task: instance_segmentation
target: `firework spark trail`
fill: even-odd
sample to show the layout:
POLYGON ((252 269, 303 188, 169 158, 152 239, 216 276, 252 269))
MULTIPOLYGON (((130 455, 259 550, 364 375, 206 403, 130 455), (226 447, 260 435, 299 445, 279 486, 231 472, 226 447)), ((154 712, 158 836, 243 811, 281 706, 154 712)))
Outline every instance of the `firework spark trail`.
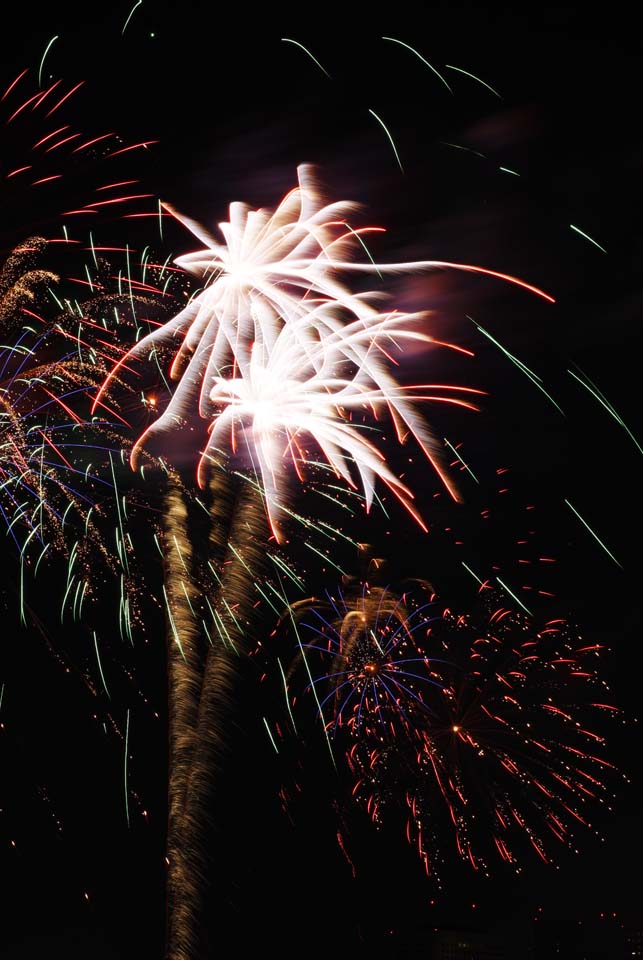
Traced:
POLYGON ((643 453, 643 448, 631 430, 612 405, 587 375, 580 371, 586 379, 584 380, 573 371, 568 369, 568 373, 588 391, 608 412, 619 425, 623 428, 635 445, 640 453, 643 453))
POLYGON ((461 68, 453 66, 454 65, 445 64, 446 68, 462 74, 476 81, 500 99, 502 99, 501 94, 480 78, 469 72, 461 68))
POLYGON ((390 131, 380 116, 373 110, 369 108, 369 113, 378 121, 385 133, 392 147, 397 162, 401 172, 404 173, 404 169, 397 148, 390 131))
POLYGON ((607 255, 607 250, 591 237, 586 233, 576 226, 572 224, 569 224, 570 228, 585 239, 589 241, 593 245, 607 255))
POLYGON ((126 19, 121 32, 121 35, 125 35, 124 34, 136 9, 142 4, 143 0, 137 0, 126 19))
POLYGON ((383 37, 382 39, 395 43, 407 49, 420 59, 439 79, 451 94, 454 94, 452 89, 446 80, 432 64, 427 60, 414 48, 402 41, 391 37, 383 37))
POLYGON ((587 522, 570 502, 566 499, 563 499, 565 503, 575 515, 603 550, 613 561, 619 568, 623 569, 621 564, 611 552, 605 544, 594 531, 587 522))
POLYGON ((468 318, 474 324, 478 330, 500 350, 546 397, 553 406, 565 417, 565 414, 561 407, 545 389, 542 384, 541 378, 536 374, 506 348, 487 331, 469 316, 468 318))
POLYGON ((307 48, 297 41, 293 39, 287 38, 281 38, 282 42, 290 43, 302 49, 327 77, 331 79, 330 75, 322 65, 313 55, 307 48))

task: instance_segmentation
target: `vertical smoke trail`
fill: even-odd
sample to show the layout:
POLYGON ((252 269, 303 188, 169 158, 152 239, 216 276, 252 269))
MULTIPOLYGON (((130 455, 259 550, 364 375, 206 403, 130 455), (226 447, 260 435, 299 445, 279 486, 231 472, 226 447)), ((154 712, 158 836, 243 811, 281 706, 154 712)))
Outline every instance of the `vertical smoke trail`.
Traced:
MULTIPOLYGON (((217 824, 220 799, 216 789, 221 780, 221 770, 231 750, 230 719, 236 705, 247 655, 252 647, 258 615, 254 605, 255 599, 253 585, 265 566, 268 527, 263 499, 257 488, 245 481, 232 502, 229 476, 222 470, 211 478, 214 501, 212 514, 211 547, 224 558, 220 568, 220 582, 213 592, 211 604, 213 623, 212 643, 207 649, 196 725, 191 734, 192 749, 190 768, 185 789, 185 802, 178 831, 183 887, 173 898, 173 918, 168 934, 167 960, 192 960, 200 955, 199 937, 203 927, 203 913, 209 862, 208 846, 205 842, 209 832, 217 824)), ((195 723, 191 713, 189 723, 195 723)))
MULTIPOLYGON (((189 943, 190 931, 184 929, 184 912, 181 907, 187 899, 192 899, 194 882, 184 855, 182 839, 182 818, 189 770, 194 751, 197 715, 203 668, 202 636, 197 616, 200 600, 193 576, 193 552, 187 524, 188 512, 180 481, 170 473, 163 514, 164 554, 167 634, 169 752, 168 762, 167 913, 168 939, 189 943)), ((186 958, 189 953, 176 953, 186 958)))

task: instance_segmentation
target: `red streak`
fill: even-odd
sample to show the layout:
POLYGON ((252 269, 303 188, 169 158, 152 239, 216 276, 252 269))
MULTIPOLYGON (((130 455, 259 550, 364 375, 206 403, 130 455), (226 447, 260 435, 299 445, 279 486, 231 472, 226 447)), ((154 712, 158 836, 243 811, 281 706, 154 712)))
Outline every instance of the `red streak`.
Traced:
POLYGON ((85 81, 81 81, 67 93, 46 115, 48 117, 52 115, 67 99, 83 85, 85 81))

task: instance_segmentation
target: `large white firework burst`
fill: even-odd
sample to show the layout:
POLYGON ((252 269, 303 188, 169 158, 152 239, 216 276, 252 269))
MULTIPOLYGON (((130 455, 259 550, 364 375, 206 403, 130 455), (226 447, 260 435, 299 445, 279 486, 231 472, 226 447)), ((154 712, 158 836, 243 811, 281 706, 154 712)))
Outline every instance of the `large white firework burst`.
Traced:
MULTIPOLYGON (((160 346, 178 347, 169 374, 179 384, 165 410, 140 438, 132 451, 132 466, 137 467, 139 451, 154 436, 183 426, 196 411, 208 421, 216 416, 224 379, 232 378, 239 385, 257 381, 257 353, 252 347, 258 343, 262 360, 270 357, 284 328, 291 328, 289 349, 298 349, 315 372, 305 380, 295 380, 300 397, 305 383, 320 385, 319 369, 325 362, 324 342, 330 342, 334 359, 340 349, 359 368, 390 409, 400 440, 411 430, 452 495, 458 497, 442 469, 427 429, 418 429, 417 414, 385 366, 362 338, 341 335, 341 330, 352 323, 368 330, 386 316, 377 306, 385 295, 381 292, 353 293, 340 278, 356 272, 379 275, 439 268, 450 268, 486 274, 509 281, 551 300, 547 294, 513 277, 476 266, 439 261, 426 261, 380 264, 349 259, 365 250, 360 234, 377 228, 354 229, 349 222, 357 207, 347 200, 324 205, 310 165, 298 167, 298 186, 289 192, 274 211, 263 209, 254 210, 244 203, 231 203, 229 221, 218 224, 224 241, 219 243, 204 227, 166 206, 203 244, 203 248, 177 258, 176 264, 199 278, 204 286, 183 311, 165 325, 147 335, 126 354, 103 385, 96 402, 120 367, 147 356, 160 346)), ((398 338, 405 319, 413 322, 418 315, 396 315, 395 325, 398 338)))
POLYGON ((416 409, 415 400, 436 400, 476 409, 467 399, 442 394, 445 389, 471 394, 479 391, 436 384, 403 387, 386 375, 381 349, 390 350, 393 337, 398 347, 403 340, 429 340, 425 335, 408 329, 409 316, 392 313, 365 324, 357 320, 311 344, 306 338, 307 317, 283 326, 269 350, 258 341, 252 347, 249 362, 233 377, 217 377, 209 396, 215 411, 210 427, 208 443, 199 463, 199 475, 207 461, 225 459, 228 449, 246 451, 261 480, 271 527, 276 538, 280 540, 279 517, 288 487, 290 462, 301 480, 308 465, 315 462, 316 450, 320 451, 336 474, 355 489, 355 474, 359 477, 367 510, 372 506, 376 478, 382 479, 422 527, 424 523, 414 507, 412 491, 394 474, 376 440, 382 435, 373 422, 402 416, 409 433, 426 452, 432 442, 426 424, 416 409))

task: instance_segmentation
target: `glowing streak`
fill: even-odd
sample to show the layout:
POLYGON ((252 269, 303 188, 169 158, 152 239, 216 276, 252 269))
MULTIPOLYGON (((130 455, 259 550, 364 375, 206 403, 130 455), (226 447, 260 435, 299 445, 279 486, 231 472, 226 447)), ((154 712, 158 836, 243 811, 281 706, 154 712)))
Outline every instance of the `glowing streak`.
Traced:
POLYGON ((414 48, 404 42, 394 38, 388 37, 383 37, 382 39, 396 43, 407 49, 417 56, 440 80, 449 91, 449 92, 453 94, 453 90, 452 89, 446 80, 432 64, 428 61, 414 48))
POLYGON ((531 616, 531 612, 524 604, 514 592, 498 577, 495 577, 497 581, 501 586, 520 606, 525 612, 531 616))
POLYGON ((468 152, 473 154, 483 159, 488 159, 486 155, 474 149, 466 147, 462 145, 444 141, 440 141, 441 144, 460 150, 464 152, 468 152))
POLYGON ((374 110, 369 108, 369 112, 379 123, 388 137, 396 158, 398 164, 402 173, 405 173, 395 144, 391 134, 383 121, 374 110))
POLYGON ((267 721, 265 717, 263 717, 263 722, 273 747, 276 753, 279 753, 279 751, 267 721))
POLYGON ((565 416, 564 411, 542 385, 541 378, 529 368, 475 321, 471 317, 467 317, 473 322, 477 329, 499 349, 521 372, 525 374, 563 416, 565 416))
POLYGON ((324 720, 323 711, 316 691, 314 679, 309 666, 301 639, 292 607, 289 604, 288 613, 304 665, 317 706, 319 716, 321 720, 326 740, 333 765, 337 769, 328 732, 327 726, 324 720))
POLYGON ((607 250, 591 237, 573 224, 569 224, 570 228, 580 235, 586 239, 596 247, 603 252, 607 254, 607 250))
POLYGON ((56 34, 49 42, 44 52, 40 63, 38 75, 38 86, 41 87, 42 73, 44 62, 48 52, 53 44, 59 37, 56 34))
POLYGON ((564 501, 585 527, 601 547, 619 568, 623 570, 623 567, 603 542, 568 500, 564 498, 564 501))
POLYGON ((111 698, 106 682, 101 662, 98 645, 96 632, 93 630, 93 634, 96 656, 98 665, 101 678, 105 692, 110 700, 111 698))
POLYGON ((445 63, 445 67, 468 77, 479 83, 500 99, 502 99, 501 95, 491 86, 480 78, 469 72, 461 68, 456 67, 445 63))
POLYGON ((643 453, 643 448, 635 436, 611 404, 586 374, 582 374, 587 378, 588 383, 576 375, 573 371, 568 369, 567 372, 595 397, 625 431, 634 443, 639 452, 643 453))
POLYGON ((462 458, 455 447, 453 446, 447 438, 443 438, 445 443, 451 450, 463 466, 469 473, 477 484, 479 480, 468 465, 462 458))
POLYGON ((124 24, 121 35, 124 35, 126 29, 131 19, 131 18, 138 6, 142 4, 143 0, 137 0, 137 1, 130 12, 124 24))
POLYGON ((471 574, 478 583, 482 585, 484 583, 464 561, 461 561, 462 566, 471 574))
POLYGON ((28 71, 28 67, 22 71, 10 85, 4 93, 1 99, 4 101, 14 88, 18 82, 22 79, 28 71))
MULTIPOLYGON (((277 658, 277 661, 281 675, 284 689, 285 700, 294 731, 296 732, 296 726, 290 703, 287 680, 280 658, 277 658)), ((4 683, 0 695, 0 709, 2 705, 2 694, 4 690, 4 683)))
POLYGON ((128 828, 130 825, 129 809, 128 788, 128 751, 129 733, 130 711, 128 707, 127 711, 125 740, 124 751, 124 786, 125 808, 128 828))
POLYGON ((81 81, 69 91, 61 100, 57 102, 54 106, 46 115, 46 118, 50 116, 70 97, 84 84, 84 81, 81 81))
POLYGON ((281 38, 282 42, 288 42, 293 44, 303 50, 313 61, 326 76, 331 79, 330 75, 321 64, 306 47, 305 48, 302 44, 295 40, 287 38, 281 38))

